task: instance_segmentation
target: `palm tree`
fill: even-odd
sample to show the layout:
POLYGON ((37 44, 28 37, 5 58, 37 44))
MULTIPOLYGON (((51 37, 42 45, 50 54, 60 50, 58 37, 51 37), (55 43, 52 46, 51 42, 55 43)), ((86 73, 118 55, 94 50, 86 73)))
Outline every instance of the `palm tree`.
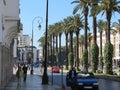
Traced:
MULTIPOLYGON (((52 58, 54 56, 55 58, 55 47, 54 43, 55 35, 55 25, 53 24, 54 25, 49 25, 48 30, 48 36, 52 37, 51 38, 51 49, 52 51, 51 50, 52 54, 51 52, 52 58)), ((54 61, 54 65, 56 62, 57 61, 54 61)))
POLYGON ((85 36, 84 34, 85 40, 84 38, 85 42, 84 40, 85 44, 84 42, 85 46, 84 44, 85 48, 85 51, 83 56, 85 57, 83 57, 84 61, 84 68, 87 72, 88 70, 88 54, 87 45, 88 47, 87 42, 87 37, 88 23, 88 15, 89 7, 88 9, 89 4, 89 0, 76 0, 71 3, 77 3, 77 4, 74 9, 73 12, 73 14, 77 13, 77 12, 80 8, 83 14, 84 14, 85 22, 85 27, 84 25, 85 31, 85 36))
POLYGON ((79 16, 81 15, 77 14, 73 17, 74 19, 74 21, 72 25, 73 25, 74 31, 76 34, 77 39, 76 37, 77 40, 75 41, 77 41, 76 46, 77 44, 76 48, 77 52, 76 53, 76 58, 77 68, 78 71, 79 67, 79 49, 78 51, 79 45, 79 32, 83 27, 84 26, 83 23, 83 18, 79 16))
POLYGON ((92 59, 92 71, 95 72, 96 72, 98 65, 98 60, 99 62, 98 58, 99 54, 99 50, 97 49, 99 49, 97 44, 96 41, 96 33, 97 31, 96 26, 97 22, 96 24, 97 15, 99 10, 98 1, 100 0, 90 0, 91 14, 91 15, 93 18, 93 42, 94 40, 92 47, 91 53, 92 59))
POLYGON ((68 29, 69 26, 68 25, 69 21, 66 17, 63 22, 63 30, 65 34, 66 40, 66 69, 68 70, 69 63, 68 62, 68 51, 69 53, 68 46, 68 32, 69 34, 68 29))
POLYGON ((59 32, 58 27, 58 23, 56 23, 54 24, 54 28, 55 40, 55 46, 56 44, 55 48, 56 46, 55 50, 56 62, 56 66, 60 65, 57 63, 59 63, 58 56, 58 34, 59 36, 58 30, 59 32))
POLYGON ((107 41, 110 42, 110 26, 112 25, 110 25, 112 14, 115 12, 120 12, 120 6, 117 5, 120 3, 120 1, 114 0, 102 0, 101 5, 100 11, 104 11, 102 12, 102 16, 105 12, 106 13, 107 25, 107 30, 108 28, 107 32, 108 36, 107 34, 107 41))
MULTIPOLYGON (((61 55, 61 37, 63 30, 62 22, 58 22, 57 24, 56 22, 56 29, 59 36, 59 54, 61 55)), ((60 58, 58 62, 58 66, 60 62, 62 62, 62 66, 63 65, 63 61, 61 61, 61 57, 60 55, 60 58)))
POLYGON ((90 4, 89 2, 91 8, 91 12, 90 16, 94 17, 93 18, 93 39, 95 44, 96 42, 96 36, 97 28, 96 30, 97 24, 96 26, 97 22, 96 22, 98 11, 99 13, 99 5, 98 7, 99 0, 90 0, 90 4))
POLYGON ((65 20, 64 18, 65 24, 65 29, 66 27, 65 31, 66 29, 65 33, 70 33, 70 53, 73 53, 71 54, 72 56, 70 62, 71 63, 71 67, 73 67, 74 63, 73 52, 73 35, 74 29, 73 25, 74 21, 73 16, 71 16, 67 17, 65 20))
POLYGON ((50 52, 51 54, 50 55, 51 67, 53 66, 53 38, 52 40, 53 35, 52 31, 53 29, 53 25, 49 25, 48 28, 48 37, 50 37, 50 39, 49 44, 51 49, 50 52))
MULTIPOLYGON (((56 37, 56 60, 57 60, 56 64, 59 65, 58 57, 58 35, 59 37, 59 43, 61 43, 61 38, 62 32, 62 22, 58 22, 52 25, 49 25, 49 29, 48 32, 50 36, 53 35, 51 36, 56 37)), ((61 47, 61 44, 59 46, 60 46, 59 49, 60 51, 61 47)), ((52 39, 54 40, 54 38, 52 39)), ((54 43, 54 41, 52 42, 54 43)))
POLYGON ((69 25, 68 31, 70 34, 70 45, 71 51, 73 54, 73 35, 74 29, 72 25, 73 25, 74 21, 74 19, 72 15, 71 17, 70 15, 69 20, 68 26, 69 25))
POLYGON ((106 63, 105 70, 106 70, 105 73, 112 74, 112 63, 113 51, 113 47, 110 40, 110 33, 111 27, 110 29, 111 24, 110 26, 112 14, 115 12, 120 12, 120 6, 119 5, 120 1, 114 0, 101 0, 101 4, 100 11, 102 11, 102 16, 105 12, 106 16, 107 22, 107 44, 106 42, 104 51, 105 59, 105 65, 106 63))
POLYGON ((97 26, 100 33, 100 56, 99 54, 100 58, 99 63, 101 69, 103 69, 103 61, 102 48, 102 34, 104 29, 105 23, 103 20, 99 20, 97 26))
POLYGON ((83 55, 84 45, 84 36, 82 35, 80 35, 79 42, 80 48, 79 49, 80 55, 79 53, 80 57, 79 56, 80 59, 80 64, 83 66, 82 53, 83 55))

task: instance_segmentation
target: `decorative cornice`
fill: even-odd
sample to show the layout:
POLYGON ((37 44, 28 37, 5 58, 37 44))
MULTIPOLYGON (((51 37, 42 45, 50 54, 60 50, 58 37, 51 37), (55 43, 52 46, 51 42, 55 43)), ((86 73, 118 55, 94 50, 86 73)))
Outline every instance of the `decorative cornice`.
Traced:
POLYGON ((6 20, 17 21, 21 19, 18 17, 6 16, 3 18, 6 20))

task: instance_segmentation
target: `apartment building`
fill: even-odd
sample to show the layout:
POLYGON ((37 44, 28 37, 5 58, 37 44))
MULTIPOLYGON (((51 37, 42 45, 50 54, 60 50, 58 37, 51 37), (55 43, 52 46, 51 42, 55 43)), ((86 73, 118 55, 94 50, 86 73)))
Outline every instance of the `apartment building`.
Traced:
MULTIPOLYGON (((110 35, 112 45, 113 45, 114 50, 113 55, 113 69, 118 69, 120 66, 120 31, 118 30, 115 29, 117 28, 112 28, 111 33, 111 37, 110 35)), ((106 35, 105 31, 103 31, 102 36, 102 54, 104 57, 104 48, 106 41, 106 35)), ((79 57, 81 61, 83 50, 84 52, 84 45, 80 45, 79 48, 79 57)), ((97 32, 97 44, 99 48, 100 48, 100 34, 101 33, 97 32)), ((88 40, 88 52, 89 52, 90 52, 92 43, 93 43, 93 39, 89 42, 88 40)), ((88 54, 89 59, 88 57, 89 63, 91 62, 91 57, 90 53, 89 53, 88 54)), ((100 53, 100 49, 99 50, 99 55, 100 53)))
MULTIPOLYGON (((120 33, 118 29, 117 31, 114 27, 112 31, 111 29, 111 34, 110 39, 111 37, 111 42, 113 45, 114 49, 113 62, 113 68, 118 68, 120 60, 120 33)), ((104 48, 106 41, 106 34, 104 31, 102 34, 102 51, 104 55, 104 48)), ((100 34, 98 31, 97 36, 97 43, 100 48, 100 34)))
POLYGON ((16 58, 17 57, 16 53, 17 49, 16 51, 17 45, 17 35, 18 33, 21 29, 20 19, 19 16, 20 12, 19 5, 19 0, 0 0, 0 90, 4 88, 4 87, 8 82, 12 76, 13 72, 13 65, 16 58))

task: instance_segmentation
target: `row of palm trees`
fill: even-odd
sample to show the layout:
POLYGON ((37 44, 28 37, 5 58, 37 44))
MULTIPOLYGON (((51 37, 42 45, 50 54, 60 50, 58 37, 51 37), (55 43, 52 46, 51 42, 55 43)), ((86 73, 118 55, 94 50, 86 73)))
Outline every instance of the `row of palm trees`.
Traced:
MULTIPOLYGON (((90 39, 88 35, 88 29, 89 31, 88 22, 88 16, 89 14, 92 18, 93 16, 93 41, 91 53, 92 69, 93 73, 94 71, 95 73, 98 68, 99 61, 101 62, 103 62, 102 47, 102 34, 103 30, 106 30, 106 41, 107 41, 104 48, 104 61, 106 73, 111 74, 112 74, 112 61, 113 51, 113 47, 110 40, 111 20, 111 19, 113 12, 120 12, 120 7, 119 5, 120 1, 114 0, 76 0, 70 3, 72 4, 76 4, 76 5, 73 11, 74 16, 70 16, 66 18, 62 21, 60 21, 52 25, 49 25, 48 30, 48 43, 51 47, 51 55, 54 54, 58 55, 58 52, 61 52, 61 37, 63 33, 65 34, 66 42, 66 69, 68 69, 68 63, 69 65, 68 59, 69 53, 71 53, 70 64, 72 68, 74 65, 74 59, 73 54, 74 56, 73 49, 73 38, 74 32, 76 35, 76 65, 78 70, 80 65, 79 60, 84 61, 83 62, 83 67, 87 72, 88 70, 89 63, 88 58, 88 40, 90 39), (97 26, 98 27, 100 34, 101 37, 100 41, 100 47, 99 49, 98 46, 96 42, 97 37, 96 39, 97 26), (97 23, 97 15, 100 13, 102 13, 102 15, 106 14, 106 21, 99 20, 97 23), (83 45, 84 47, 81 60, 79 58, 79 45, 83 45), (84 38, 81 40, 79 37, 80 30, 84 30, 84 38), (81 13, 82 14, 77 14, 77 13, 80 9, 81 13), (58 36, 59 38, 59 51, 58 48, 58 36), (68 41, 70 44, 70 50, 68 47, 68 41), (56 49, 54 49, 55 46, 56 45, 56 49), (100 53, 99 55, 99 50, 100 48, 100 53), (55 41, 57 43, 55 44, 54 43, 55 41), (99 60, 99 56, 100 56, 100 60, 99 60), (90 9, 90 14, 89 12, 90 9), (71 37, 68 37, 69 36, 71 37)), ((41 37, 38 41, 42 43, 40 44, 44 47, 45 45, 44 40, 45 42, 45 37, 41 37)), ((57 63, 59 62, 57 59, 57 63)), ((118 26, 118 24, 115 25, 118 26)), ((120 28, 116 27, 119 29, 120 29, 120 28)))

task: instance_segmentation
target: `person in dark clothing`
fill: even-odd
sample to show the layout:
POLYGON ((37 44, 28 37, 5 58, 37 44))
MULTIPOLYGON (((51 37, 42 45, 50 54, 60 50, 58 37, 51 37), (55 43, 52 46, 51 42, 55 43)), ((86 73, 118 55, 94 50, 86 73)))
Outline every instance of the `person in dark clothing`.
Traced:
POLYGON ((27 75, 27 67, 28 69, 27 65, 24 64, 23 69, 22 67, 24 75, 23 77, 23 81, 26 81, 27 75))
POLYGON ((75 80, 77 79, 75 79, 77 74, 75 68, 73 66, 72 68, 69 72, 69 77, 72 81, 71 88, 71 90, 76 90, 75 84, 75 80))

